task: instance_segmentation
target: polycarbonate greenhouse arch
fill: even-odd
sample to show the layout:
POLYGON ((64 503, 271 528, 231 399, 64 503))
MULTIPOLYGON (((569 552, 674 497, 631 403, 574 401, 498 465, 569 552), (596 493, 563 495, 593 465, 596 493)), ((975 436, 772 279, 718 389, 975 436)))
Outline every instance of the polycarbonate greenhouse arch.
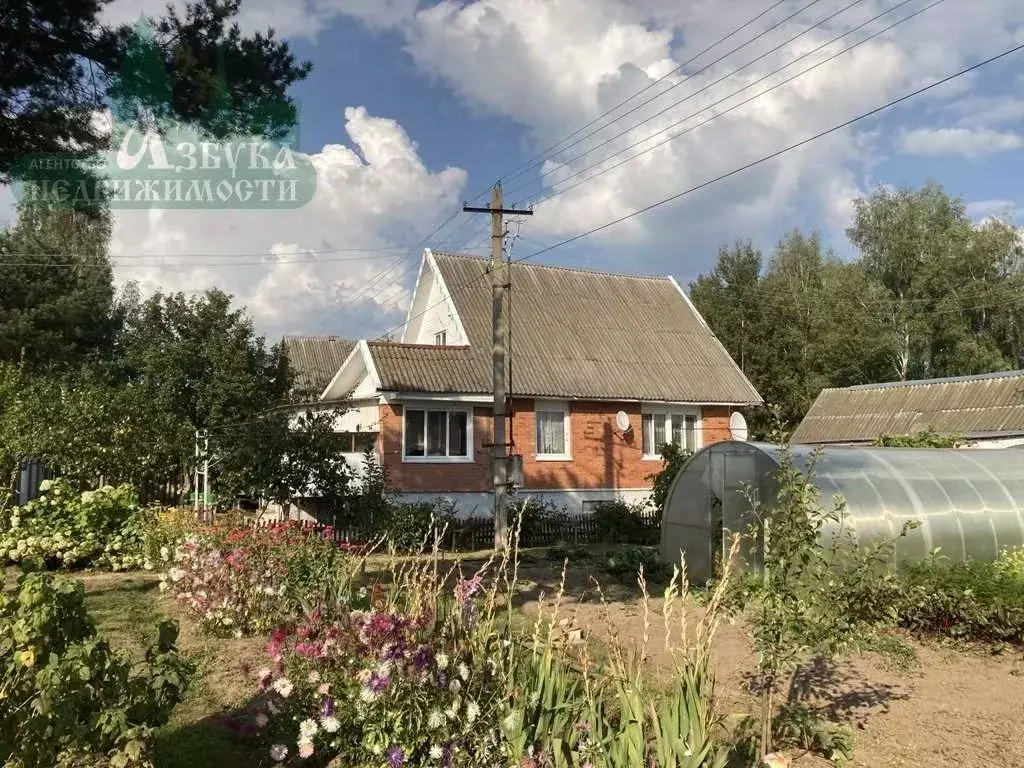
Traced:
MULTIPOLYGON (((921 526, 896 541, 896 562, 925 558, 935 547, 952 560, 993 560, 1003 548, 1024 545, 1024 453, 1010 449, 931 449, 789 445, 794 466, 804 472, 812 464, 811 480, 819 491, 820 505, 830 508, 836 495, 846 502, 846 525, 860 545, 881 537, 896 537, 908 521, 918 521, 921 526)), ((669 491, 662 520, 661 557, 668 562, 678 561, 680 551, 685 552, 688 575, 694 583, 712 577, 716 559, 723 555, 731 532, 747 531, 754 522, 747 494, 754 493, 763 504, 770 505, 775 498, 781 447, 773 444, 727 441, 711 445, 692 456, 681 469, 669 491)), ((835 540, 836 525, 822 531, 822 544, 835 540)), ((761 566, 747 545, 743 557, 754 568, 761 566)))

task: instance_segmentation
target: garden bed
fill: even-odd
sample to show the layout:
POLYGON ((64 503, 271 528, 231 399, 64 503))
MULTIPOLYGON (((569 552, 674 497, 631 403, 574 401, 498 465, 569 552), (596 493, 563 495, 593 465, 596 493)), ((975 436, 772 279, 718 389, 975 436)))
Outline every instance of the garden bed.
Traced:
MULTIPOLYGON (((1024 659, 1019 650, 1005 649, 1000 652, 900 637, 917 659, 901 666, 892 656, 871 652, 851 656, 834 665, 815 666, 805 680, 810 702, 827 709, 854 729, 855 753, 851 766, 911 768, 950 764, 963 768, 987 768, 993 765, 1024 765, 1024 745, 1017 736, 1024 731, 1024 659)), ((89 607, 101 631, 122 647, 138 649, 144 644, 138 629, 162 611, 182 620, 180 647, 198 659, 201 677, 158 736, 156 768, 202 765, 232 767, 270 765, 266 754, 233 730, 232 712, 247 704, 255 690, 255 670, 264 664, 263 639, 215 639, 202 636, 170 598, 158 592, 155 576, 139 572, 126 574, 83 574, 89 607)), ((592 627, 597 639, 639 641, 644 631, 643 606, 635 589, 623 585, 610 594, 608 606, 601 604, 589 583, 590 566, 570 567, 567 576, 566 615, 574 614, 579 625, 592 627)), ((745 687, 755 664, 744 627, 740 623, 721 626, 714 648, 718 698, 732 723, 750 711, 755 702, 745 687)), ((521 566, 520 610, 527 619, 535 614, 538 594, 554 595, 560 582, 559 564, 536 559, 521 566)), ((662 653, 664 629, 655 618, 648 628, 651 652, 647 664, 652 676, 669 669, 669 658, 662 653)), ((797 766, 827 765, 827 761, 807 755, 797 760, 797 766)), ((659 600, 653 599, 650 608, 658 610, 659 600)))

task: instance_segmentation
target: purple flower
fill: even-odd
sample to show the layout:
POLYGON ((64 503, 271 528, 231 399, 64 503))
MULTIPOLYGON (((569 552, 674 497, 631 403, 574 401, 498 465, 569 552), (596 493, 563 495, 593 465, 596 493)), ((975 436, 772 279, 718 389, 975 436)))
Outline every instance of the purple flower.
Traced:
POLYGON ((386 690, 390 683, 390 676, 386 674, 382 674, 374 671, 370 676, 366 686, 372 693, 377 694, 381 693, 386 690))
POLYGON ((334 707, 333 698, 326 696, 321 699, 320 713, 322 717, 331 717, 334 713, 334 707))
POLYGON ((425 670, 431 663, 433 659, 433 655, 430 648, 425 645, 420 645, 417 650, 412 659, 412 665, 415 670, 421 672, 425 670))
POLYGON ((387 761, 389 768, 402 768, 405 762, 404 752, 401 747, 394 745, 386 752, 387 761))
POLYGON ((446 742, 443 746, 442 751, 442 764, 443 768, 452 768, 453 764, 453 750, 450 742, 446 742))

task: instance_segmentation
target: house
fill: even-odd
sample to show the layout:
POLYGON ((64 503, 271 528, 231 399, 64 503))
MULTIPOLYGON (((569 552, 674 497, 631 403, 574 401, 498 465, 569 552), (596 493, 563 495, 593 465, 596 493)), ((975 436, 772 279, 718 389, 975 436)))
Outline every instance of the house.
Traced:
MULTIPOLYGON (((730 437, 730 415, 741 407, 761 403, 761 398, 671 277, 640 277, 514 262, 511 271, 510 346, 511 412, 508 434, 512 453, 522 455, 523 483, 516 496, 534 495, 577 512, 605 500, 640 501, 649 495, 650 475, 660 468, 658 446, 671 441, 692 450, 730 437), (619 429, 616 416, 622 410, 628 419, 628 429, 619 429)), ((488 259, 426 250, 400 342, 359 340, 320 395, 325 401, 349 397, 352 409, 342 417, 341 429, 372 440, 395 490, 407 501, 445 497, 464 515, 491 513, 492 370, 492 302, 488 259)))
POLYGON ((929 429, 942 434, 953 434, 964 438, 969 447, 1000 448, 1024 445, 1024 370, 979 375, 866 385, 823 390, 791 437, 792 442, 814 444, 867 444, 884 435, 910 435, 929 429))

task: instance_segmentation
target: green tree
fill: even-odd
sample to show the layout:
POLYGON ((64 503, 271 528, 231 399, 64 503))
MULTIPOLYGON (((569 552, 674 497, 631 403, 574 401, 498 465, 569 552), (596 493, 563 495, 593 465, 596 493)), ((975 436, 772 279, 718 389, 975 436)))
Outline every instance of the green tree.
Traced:
POLYGON ((8 183, 19 159, 31 154, 65 153, 71 146, 89 154, 103 149, 107 139, 92 120, 95 111, 106 107, 109 99, 132 87, 152 110, 160 99, 162 112, 199 125, 213 135, 245 134, 280 137, 295 125, 295 107, 286 90, 309 73, 311 64, 296 62, 286 42, 277 40, 272 30, 245 37, 235 21, 242 0, 191 0, 181 13, 170 6, 162 16, 149 19, 159 71, 125 68, 135 38, 133 26, 109 27, 100 22, 100 13, 109 0, 41 0, 29 3, 5 2, 2 9, 4 45, 0 46, 0 183, 8 183), (147 91, 145 87, 166 79, 167 88, 147 91), (124 69, 127 80, 117 79, 124 69))
POLYGON ((284 418, 266 418, 266 414, 286 401, 292 378, 281 345, 270 345, 255 333, 252 322, 243 309, 234 307, 230 296, 216 289, 197 297, 158 293, 141 302, 129 295, 123 304, 125 327, 119 343, 124 384, 139 411, 161 414, 171 426, 158 437, 163 453, 177 455, 179 467, 193 466, 195 430, 209 430, 214 461, 212 473, 216 489, 226 494, 249 492, 266 486, 266 472, 271 471, 282 441, 274 437, 288 426, 284 418))
POLYGON ((848 231, 851 242, 862 251, 861 261, 870 279, 880 286, 888 303, 884 320, 891 340, 890 374, 899 380, 988 372, 1020 364, 1022 308, 1021 248, 1016 232, 1005 223, 991 222, 979 227, 972 224, 962 200, 950 196, 939 186, 931 184, 919 189, 879 189, 867 198, 856 201, 853 221, 848 231))
POLYGON ((111 264, 106 250, 110 231, 109 215, 95 216, 63 208, 54 208, 34 200, 20 205, 17 225, 0 234, 0 361, 21 362, 34 369, 50 369, 78 365, 110 354, 116 325, 113 309, 114 293, 111 264))

